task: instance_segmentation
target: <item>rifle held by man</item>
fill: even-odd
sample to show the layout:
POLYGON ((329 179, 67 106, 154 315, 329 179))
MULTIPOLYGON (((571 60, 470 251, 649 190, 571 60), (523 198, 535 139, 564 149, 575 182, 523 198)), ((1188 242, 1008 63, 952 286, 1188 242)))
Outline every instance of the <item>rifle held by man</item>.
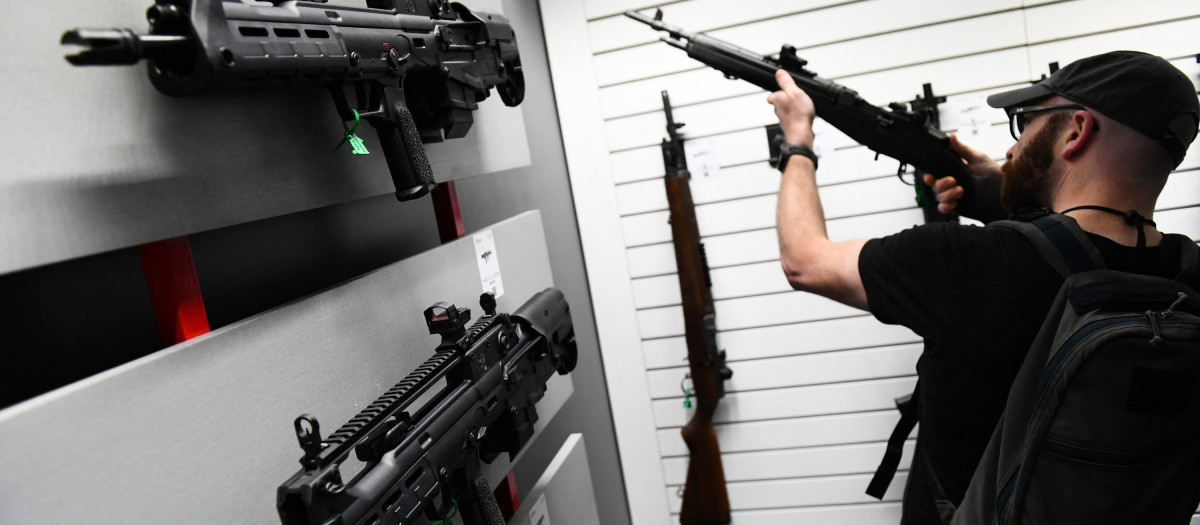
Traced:
POLYGON ((708 262, 698 229, 694 204, 690 191, 690 174, 687 167, 683 140, 678 131, 684 124, 675 122, 667 91, 662 91, 662 97, 669 138, 662 141, 662 151, 666 173, 664 179, 668 201, 684 316, 690 376, 693 384, 696 408, 691 419, 682 430, 682 436, 689 450, 690 457, 680 516, 682 525, 714 525, 730 523, 730 510, 718 440, 713 427, 713 418, 719 399, 725 395, 725 383, 733 374, 726 364, 726 353, 717 349, 716 341, 715 312, 708 262))
POLYGON ((74 65, 130 65, 146 59, 151 82, 159 91, 172 96, 306 84, 324 85, 331 93, 340 118, 348 123, 346 137, 357 154, 367 151, 350 127, 365 119, 375 127, 400 201, 424 196, 436 183, 422 144, 465 136, 473 122, 472 112, 494 87, 506 105, 517 106, 524 97, 524 82, 515 35, 507 19, 498 14, 474 11, 447 0, 366 0, 366 7, 331 6, 324 1, 275 0, 249 3, 238 0, 159 0, 147 10, 150 34, 137 34, 128 29, 73 29, 62 34, 62 44, 80 46, 84 50, 65 58, 74 65), (352 108, 344 91, 346 84, 354 87, 357 104, 352 108))
POLYGON ((953 176, 964 189, 964 194, 957 207, 958 214, 985 222, 1008 218, 999 201, 999 181, 990 177, 976 175, 968 170, 961 157, 950 149, 949 137, 919 112, 909 111, 904 104, 893 103, 886 109, 869 104, 854 91, 837 83, 820 77, 805 68, 808 62, 797 56, 794 46, 784 45, 778 55, 764 57, 702 33, 690 33, 662 22, 660 10, 653 19, 630 9, 624 15, 669 34, 661 40, 687 52, 688 56, 724 73, 727 77, 745 80, 768 91, 779 90, 774 71, 782 69, 790 73, 796 84, 812 98, 818 115, 852 139, 878 153, 897 159, 904 166, 913 166, 919 173, 928 172, 937 177, 953 176))
POLYGON ((446 303, 435 304, 423 312, 431 334, 443 336, 432 357, 327 438, 322 439, 316 417, 305 414, 295 419, 295 431, 304 454, 300 461, 303 468, 278 488, 277 506, 283 525, 414 525, 436 520, 449 524, 448 517, 456 511, 466 525, 504 525, 487 480, 480 473, 480 461, 489 463, 504 451, 513 460, 532 436, 538 416, 535 403, 543 397, 548 379, 555 373, 568 374, 577 364, 577 351, 569 307, 561 291, 549 288, 533 296, 513 314, 497 313, 495 298, 487 292, 479 300, 486 314, 468 328, 471 310, 446 303), (340 469, 352 453, 366 465, 351 479, 344 479, 340 469), (444 379, 445 385, 422 406, 412 405, 444 379))

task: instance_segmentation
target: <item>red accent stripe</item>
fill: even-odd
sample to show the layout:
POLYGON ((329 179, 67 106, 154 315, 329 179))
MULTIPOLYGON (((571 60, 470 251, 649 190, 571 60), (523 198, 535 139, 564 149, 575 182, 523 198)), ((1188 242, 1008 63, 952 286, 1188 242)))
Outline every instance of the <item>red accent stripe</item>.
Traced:
POLYGON ((138 249, 148 290, 154 311, 162 343, 169 346, 206 333, 210 330, 187 237, 178 237, 140 245, 138 249))
POLYGON ((494 494, 503 517, 506 522, 510 520, 520 506, 520 502, 515 480, 514 472, 510 471, 506 477, 494 491, 494 494))
POLYGON ((453 180, 437 184, 432 193, 435 216, 437 222, 440 239, 443 244, 465 236, 465 232, 462 222, 461 213, 453 180))

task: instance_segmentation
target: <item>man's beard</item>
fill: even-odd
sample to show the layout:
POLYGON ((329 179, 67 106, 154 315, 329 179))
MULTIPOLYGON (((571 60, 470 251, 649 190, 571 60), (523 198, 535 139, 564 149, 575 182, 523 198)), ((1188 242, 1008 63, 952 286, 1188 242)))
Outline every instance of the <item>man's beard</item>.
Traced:
POLYGON ((1052 188, 1057 176, 1050 171, 1054 158, 1054 143, 1060 129, 1071 117, 1066 113, 1057 113, 1050 116, 1046 123, 1028 142, 1020 154, 1001 166, 1003 175, 1001 191, 1001 203, 1010 214, 1015 214, 1026 208, 1049 208, 1052 188))

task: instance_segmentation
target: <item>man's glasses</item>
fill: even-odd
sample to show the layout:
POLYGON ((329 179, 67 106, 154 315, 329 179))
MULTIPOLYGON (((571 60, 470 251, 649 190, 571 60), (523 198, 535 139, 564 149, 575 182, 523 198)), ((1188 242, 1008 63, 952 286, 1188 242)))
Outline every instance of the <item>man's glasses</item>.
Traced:
POLYGON ((1010 132, 1014 139, 1017 141, 1024 130, 1027 123, 1027 119, 1026 115, 1033 113, 1055 110, 1063 110, 1067 109, 1076 110, 1086 110, 1086 108, 1078 104, 1060 104, 1056 105, 1047 105, 1016 107, 1006 109, 1010 120, 1010 132))

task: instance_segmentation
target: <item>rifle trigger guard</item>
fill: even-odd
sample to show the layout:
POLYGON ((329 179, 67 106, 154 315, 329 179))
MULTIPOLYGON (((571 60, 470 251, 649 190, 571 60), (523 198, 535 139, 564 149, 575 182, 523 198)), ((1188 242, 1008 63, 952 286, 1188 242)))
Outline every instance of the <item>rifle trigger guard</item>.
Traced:
POLYGON ((901 182, 907 185, 916 185, 916 177, 911 183, 902 178, 907 169, 908 165, 902 162, 898 167, 897 176, 901 182))

